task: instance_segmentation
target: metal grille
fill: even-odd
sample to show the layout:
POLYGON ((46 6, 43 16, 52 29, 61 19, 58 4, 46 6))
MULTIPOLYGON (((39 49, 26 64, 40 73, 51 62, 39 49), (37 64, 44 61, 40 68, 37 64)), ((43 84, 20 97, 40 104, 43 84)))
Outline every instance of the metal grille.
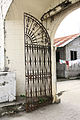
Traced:
POLYGON ((27 105, 26 109, 27 111, 31 111, 34 110, 40 106, 42 106, 48 104, 52 102, 52 94, 51 71, 51 52, 50 39, 48 34, 46 30, 43 26, 37 19, 30 15, 25 13, 24 16, 24 22, 25 30, 24 28, 25 34, 25 65, 26 73, 25 71, 26 79, 26 101, 27 105))

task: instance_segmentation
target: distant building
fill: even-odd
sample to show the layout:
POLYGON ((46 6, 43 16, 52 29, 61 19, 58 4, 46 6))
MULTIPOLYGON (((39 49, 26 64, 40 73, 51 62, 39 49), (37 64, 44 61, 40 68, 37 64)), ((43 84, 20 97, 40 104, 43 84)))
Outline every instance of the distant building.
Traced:
POLYGON ((80 34, 74 34, 76 35, 72 35, 60 38, 55 39, 54 46, 58 47, 57 48, 56 53, 56 69, 57 77, 70 78, 68 77, 78 76, 80 73, 80 64, 75 64, 68 67, 70 68, 67 68, 66 64, 60 64, 59 62, 60 58, 62 60, 69 61, 73 61, 79 59, 80 59, 80 34))

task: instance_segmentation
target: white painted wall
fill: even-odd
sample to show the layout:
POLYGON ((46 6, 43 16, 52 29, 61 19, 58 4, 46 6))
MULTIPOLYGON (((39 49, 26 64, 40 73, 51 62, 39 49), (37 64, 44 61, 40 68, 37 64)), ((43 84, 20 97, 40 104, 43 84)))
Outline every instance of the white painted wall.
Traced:
POLYGON ((24 57, 25 59, 24 54, 24 16, 23 11, 20 11, 20 9, 16 9, 17 5, 16 7, 15 4, 18 5, 18 4, 14 2, 10 8, 7 14, 5 22, 5 27, 6 35, 5 40, 6 44, 5 49, 6 47, 6 67, 9 67, 10 72, 11 71, 15 71, 16 73, 16 81, 17 95, 20 95, 25 94, 25 62, 24 57), (9 59, 9 63, 8 65, 8 61, 9 59))
POLYGON ((6 40, 5 38, 6 44, 6 58, 7 56, 6 62, 9 60, 10 61, 8 65, 7 63, 7 68, 8 66, 10 71, 15 71, 16 73, 16 78, 17 82, 16 80, 17 86, 17 93, 18 95, 23 94, 25 94, 25 68, 24 53, 24 28, 23 21, 19 20, 20 21, 12 20, 6 20, 5 24, 6 36, 6 40))

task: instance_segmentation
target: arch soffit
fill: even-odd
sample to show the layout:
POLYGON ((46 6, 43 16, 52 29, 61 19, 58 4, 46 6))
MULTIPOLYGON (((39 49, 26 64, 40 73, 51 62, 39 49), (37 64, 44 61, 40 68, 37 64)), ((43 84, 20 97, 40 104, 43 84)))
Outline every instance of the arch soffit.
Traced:
POLYGON ((59 14, 55 16, 55 21, 52 22, 52 26, 50 32, 51 30, 50 35, 50 37, 52 41, 53 42, 55 34, 60 24, 67 15, 68 15, 75 10, 79 8, 80 8, 80 1, 79 3, 65 10, 59 14))

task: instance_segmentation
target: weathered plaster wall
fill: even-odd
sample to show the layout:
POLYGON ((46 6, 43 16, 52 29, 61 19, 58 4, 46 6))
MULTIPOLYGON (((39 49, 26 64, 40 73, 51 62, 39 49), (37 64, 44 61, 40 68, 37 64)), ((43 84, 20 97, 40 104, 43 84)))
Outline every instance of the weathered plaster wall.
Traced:
POLYGON ((0 71, 4 71, 5 67, 4 68, 5 64, 5 60, 4 47, 4 37, 5 39, 4 32, 5 32, 4 29, 4 19, 8 9, 12 1, 13 0, 0 0, 0 71))
POLYGON ((17 94, 24 94, 25 90, 25 69, 24 54, 24 30, 22 21, 12 21, 8 20, 8 22, 6 19, 5 26, 6 24, 5 30, 6 28, 6 40, 5 38, 6 44, 6 67, 9 67, 10 72, 11 71, 15 71, 16 73, 16 78, 17 82, 16 80, 17 86, 17 94))
POLYGON ((6 45, 5 43, 6 53, 6 66, 9 67, 10 72, 11 71, 15 71, 16 73, 16 77, 17 91, 17 95, 25 94, 25 62, 24 57, 25 59, 24 54, 24 15, 22 9, 20 11, 20 7, 19 9, 17 9, 18 5, 17 3, 14 2, 10 8, 7 14, 5 22, 5 27, 6 35, 5 39, 6 45), (16 4, 16 6, 14 5, 16 4))
POLYGON ((16 99, 16 80, 15 73, 13 72, 0 72, 0 103, 8 101, 12 101, 16 99))

